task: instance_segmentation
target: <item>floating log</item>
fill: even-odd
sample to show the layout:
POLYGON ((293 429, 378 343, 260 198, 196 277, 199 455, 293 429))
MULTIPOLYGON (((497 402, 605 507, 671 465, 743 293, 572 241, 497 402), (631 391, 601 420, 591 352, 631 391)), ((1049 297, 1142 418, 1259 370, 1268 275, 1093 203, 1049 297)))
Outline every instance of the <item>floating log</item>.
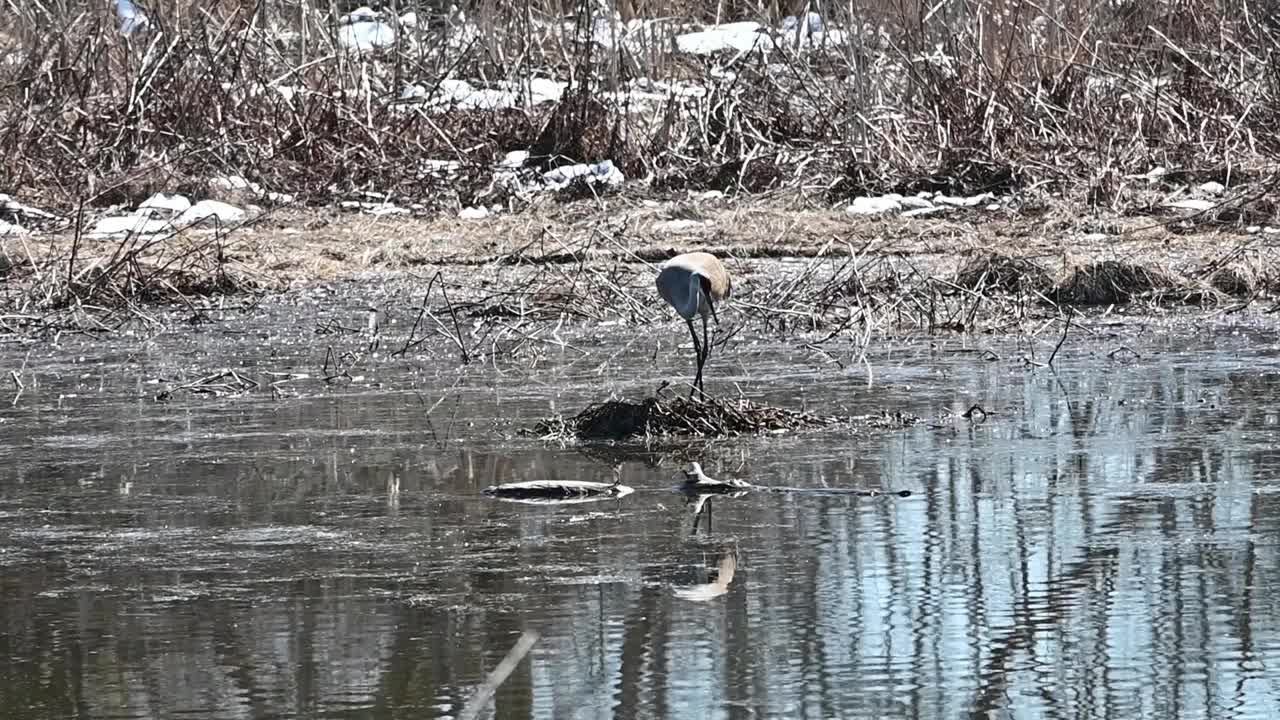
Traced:
POLYGON ((566 480, 536 480, 510 483, 487 487, 482 492, 486 495, 503 500, 536 504, 565 504, 589 502, 612 498, 621 498, 633 492, 634 488, 618 483, 566 480))

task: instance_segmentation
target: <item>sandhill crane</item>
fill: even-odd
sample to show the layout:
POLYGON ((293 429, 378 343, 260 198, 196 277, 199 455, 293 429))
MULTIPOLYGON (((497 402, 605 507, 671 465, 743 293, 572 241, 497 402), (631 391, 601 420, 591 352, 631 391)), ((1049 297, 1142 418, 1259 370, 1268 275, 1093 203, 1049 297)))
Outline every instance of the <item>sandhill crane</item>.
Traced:
POLYGON ((708 337, 707 318, 709 314, 718 326, 715 303, 727 299, 731 292, 731 279, 723 264, 712 254, 704 252, 690 252, 672 257, 663 264, 656 280, 657 289, 662 298, 673 307, 688 325, 693 340, 697 365, 694 387, 690 395, 703 391, 702 375, 704 366, 711 349, 708 337), (703 330, 701 343, 694 327, 693 320, 695 315, 701 315, 703 330))

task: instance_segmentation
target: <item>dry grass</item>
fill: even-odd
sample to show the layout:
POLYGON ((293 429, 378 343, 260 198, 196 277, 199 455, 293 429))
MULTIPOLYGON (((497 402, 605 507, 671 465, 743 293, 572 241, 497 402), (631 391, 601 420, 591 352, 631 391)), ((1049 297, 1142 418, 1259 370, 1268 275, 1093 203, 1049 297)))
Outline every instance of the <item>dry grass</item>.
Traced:
POLYGON ((272 212, 229 234, 190 229, 165 238, 93 239, 71 233, 0 239, 4 295, 9 331, 102 325, 69 312, 100 310, 135 317, 154 301, 191 307, 199 297, 255 290, 280 290, 317 281, 397 277, 427 291, 421 310, 427 331, 409 339, 414 348, 457 320, 480 329, 467 338, 449 329, 447 337, 464 358, 521 352, 542 323, 622 321, 638 325, 667 318, 666 307, 652 303, 653 274, 661 260, 686 249, 708 248, 724 257, 735 278, 734 324, 749 324, 782 333, 820 333, 813 347, 850 334, 864 344, 874 333, 899 329, 928 331, 1012 331, 1025 321, 1058 315, 1058 306, 1122 303, 1223 303, 1228 297, 1250 301, 1280 290, 1276 250, 1262 235, 1233 235, 1215 231, 1168 235, 1141 218, 1109 228, 1120 235, 1104 237, 1064 234, 1053 219, 989 214, 951 219, 853 218, 839 211, 793 209, 786 204, 681 201, 658 206, 618 201, 606 209, 588 201, 569 205, 543 204, 526 212, 465 221, 452 218, 372 218, 352 213, 272 212), (699 223, 691 232, 673 233, 668 223, 693 218, 699 223))
POLYGON ((439 296, 424 302, 423 313, 451 312, 488 322, 620 318, 643 323, 660 317, 649 296, 652 264, 680 249, 699 247, 724 255, 744 284, 739 313, 774 330, 867 334, 888 327, 963 330, 1000 328, 1062 303, 1221 301, 1223 294, 1250 298, 1277 287, 1274 250, 1258 236, 1209 234, 1276 220, 1274 158, 1280 149, 1280 75, 1274 71, 1277 19, 1237 0, 1195 0, 1178 4, 1066 2, 1048 9, 1009 0, 963 0, 942 6, 874 0, 854 3, 536 0, 460 2, 464 16, 442 17, 431 3, 399 3, 422 21, 392 46, 365 55, 342 50, 336 16, 352 4, 287 1, 156 4, 152 33, 122 39, 109 9, 54 1, 22 4, 0 28, 0 190, 71 217, 140 201, 160 189, 216 198, 210 176, 239 173, 269 190, 295 194, 301 209, 269 208, 265 217, 229 235, 93 241, 76 232, 3 240, 4 308, 12 318, 85 311, 138 314, 146 302, 191 303, 191 298, 396 270, 438 278, 439 296), (763 50, 696 57, 675 52, 673 36, 713 19, 776 22, 808 6, 847 33, 817 48, 770 43, 763 50), (530 150, 532 173, 567 162, 613 159, 635 183, 600 198, 582 183, 559 195, 528 195, 495 180, 494 164, 511 150, 530 150), (849 218, 839 208, 854 194, 991 191, 1005 197, 998 212, 966 211, 922 219, 849 218), (560 100, 495 111, 405 104, 400 90, 415 84, 437 101, 446 77, 530 94, 532 78, 554 78, 571 84, 560 100), (418 207, 418 218, 368 220, 319 209, 369 193, 418 207), (1165 205, 1209 179, 1227 186, 1213 210, 1181 217, 1165 205), (603 42, 594 27, 625 36, 627 21, 660 16, 635 43, 603 42), (454 221, 457 209, 478 204, 506 209, 485 222, 454 221), (708 188, 724 192, 723 201, 694 200, 708 188), (456 162, 447 172, 426 161, 456 162))
POLYGON ((976 292, 990 291, 1015 294, 1024 293, 1045 293, 1052 287, 1052 281, 1048 272, 1035 262, 1025 257, 1012 256, 999 252, 984 252, 973 256, 962 265, 955 276, 954 282, 957 286, 976 292))
POLYGON ((1127 302, 1136 297, 1150 294, 1158 290, 1175 289, 1177 285, 1174 279, 1156 267, 1115 260, 1106 260, 1077 267, 1067 279, 1052 291, 1055 299, 1066 304, 1081 305, 1107 305, 1127 302))
MULTIPOLYGON (((526 0, 522 3, 461 2, 462 15, 442 17, 431 3, 398 3, 419 13, 420 26, 405 30, 398 45, 360 56, 341 50, 335 11, 351 5, 272 0, 255 4, 174 2, 150 8, 158 32, 124 40, 106 6, 85 11, 66 2, 28 3, 7 17, 0 82, 10 89, 0 100, 0 186, 60 208, 139 200, 156 189, 200 189, 210 173, 238 173, 314 205, 367 190, 413 199, 436 211, 477 203, 523 203, 492 183, 492 166, 507 150, 532 149, 536 166, 612 158, 632 177, 650 177, 653 192, 710 189, 746 194, 784 190, 836 202, 869 191, 1040 192, 1116 213, 1145 206, 1194 182, 1215 179, 1234 189, 1266 187, 1280 146, 1280 78, 1269 59, 1277 41, 1274 17, 1238 0, 1196 0, 1177 4, 1072 0, 1049 9, 1010 0, 963 0, 940 8, 916 2, 684 2, 677 6, 628 0, 526 0), (847 33, 812 51, 769 42, 764 52, 701 57, 674 53, 672 37, 698 21, 751 19, 770 24, 809 6, 847 33), (399 102, 401 88, 414 83, 435 94, 444 77, 525 87, 533 76, 573 82, 560 102, 495 112, 455 108, 437 116, 399 102), (694 93, 643 105, 611 92, 640 86, 658 92, 676 80, 694 93), (625 20, 664 17, 633 43, 608 47, 591 38, 626 34, 625 20), (450 176, 423 168, 422 159, 457 160, 461 169, 450 176), (1171 171, 1157 180, 1136 179, 1158 164, 1171 171)), ((1229 197, 1213 222, 1263 222, 1276 213, 1262 193, 1240 192, 1229 197)))

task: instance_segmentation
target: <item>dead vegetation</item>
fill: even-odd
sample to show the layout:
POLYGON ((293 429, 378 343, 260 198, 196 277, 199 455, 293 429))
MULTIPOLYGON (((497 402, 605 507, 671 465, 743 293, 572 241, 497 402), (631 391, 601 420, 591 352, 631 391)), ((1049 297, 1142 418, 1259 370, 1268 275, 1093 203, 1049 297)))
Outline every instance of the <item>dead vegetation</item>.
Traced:
POLYGON ((206 297, 250 293, 269 285, 262 276, 231 256, 225 235, 216 232, 169 237, 147 238, 132 236, 110 240, 91 240, 75 233, 64 244, 19 238, 0 244, 0 257, 5 268, 0 306, 0 330, 8 334, 45 335, 67 332, 110 332, 132 322, 159 324, 148 308, 165 304, 195 311, 195 304, 206 297))
POLYGON ((1059 302, 1074 305, 1108 305, 1128 302, 1133 298, 1151 294, 1159 290, 1169 290, 1177 288, 1176 282, 1169 276, 1155 267, 1114 260, 1105 260, 1076 268, 1051 294, 1059 302))
POLYGON ((704 247, 724 257, 735 278, 735 296, 716 341, 722 345, 743 329, 804 338, 805 347, 839 365, 861 362, 858 354, 828 353, 833 346, 864 346, 872 337, 890 332, 1013 331, 1063 315, 1065 306, 1132 304, 1149 309, 1181 304, 1236 306, 1269 299, 1280 287, 1274 248, 1260 236, 1239 235, 1229 244, 1220 236, 1140 234, 1119 242, 1110 238, 1076 241, 1068 257, 1057 234, 1035 230, 1034 223, 1011 218, 958 232, 955 222, 887 219, 850 225, 840 211, 806 211, 720 203, 653 208, 637 203, 602 216, 570 205, 465 223, 452 219, 371 219, 335 213, 309 233, 292 231, 293 216, 269 214, 232 233, 189 230, 158 238, 95 239, 73 234, 1 238, 0 328, 11 334, 45 334, 69 331, 109 332, 127 323, 159 324, 156 307, 177 310, 179 319, 203 320, 200 306, 236 293, 260 293, 318 281, 378 277, 401 286, 412 301, 399 308, 406 336, 387 340, 399 354, 429 350, 454 354, 464 362, 520 357, 554 346, 572 348, 560 330, 612 321, 635 327, 669 319, 669 309, 654 301, 653 278, 659 263, 682 247, 704 247), (698 235, 672 237, 664 229, 673 217, 696 217, 707 226, 698 235))
POLYGON ((953 281, 958 287, 977 292, 994 292, 1015 294, 1026 293, 1044 293, 1049 291, 1053 284, 1049 272, 1028 258, 1012 256, 1003 253, 987 251, 972 255, 958 270, 953 281))
POLYGON ((839 418, 759 404, 745 399, 726 401, 708 397, 697 400, 680 397, 665 399, 650 397, 638 403, 624 400, 613 400, 591 405, 572 417, 557 417, 539 422, 530 432, 542 439, 570 442, 587 441, 641 439, 672 435, 714 437, 784 432, 832 426, 842 422, 839 418))
POLYGON ((58 2, 24 4, 10 15, 0 50, 0 189, 61 214, 56 235, 6 236, 0 265, 5 331, 102 331, 148 316, 147 304, 194 305, 196 299, 383 270, 401 271, 467 265, 441 274, 419 318, 464 359, 510 354, 546 340, 540 324, 615 319, 642 324, 662 316, 647 293, 652 263, 695 243, 731 258, 749 284, 737 315, 773 331, 821 333, 810 346, 885 329, 994 330, 1078 304, 1250 301, 1277 288, 1272 251, 1260 234, 1208 237, 1203 233, 1274 221, 1272 158, 1280 147, 1280 80, 1270 62, 1277 24, 1232 0, 1199 0, 1174 12, 1161 3, 1069 4, 1034 10, 1002 0, 967 0, 927 13, 910 4, 668 3, 537 0, 517 4, 463 3, 450 15, 430 3, 398 3, 419 16, 413 27, 391 18, 398 40, 373 52, 344 48, 338 14, 353 7, 278 1, 208 7, 182 2, 151 9, 151 30, 125 38, 111 12, 58 2), (288 208, 263 193, 237 199, 267 206, 255 225, 224 233, 91 241, 82 231, 94 213, 165 190, 218 198, 212 176, 226 173, 296 197, 288 208), (855 194, 993 192, 1012 199, 997 213, 920 220, 849 218, 840 209, 855 194), (672 37, 715 19, 754 19, 776 29, 783 13, 822 15, 825 35, 771 35, 755 50, 694 55, 677 52, 672 37), (614 161, 635 183, 618 195, 578 182, 551 198, 525 194, 494 172, 512 150, 530 151, 526 175, 571 162, 614 161), (350 198, 398 201, 418 215, 409 224, 315 217, 316 209, 350 198), (487 109, 453 95, 447 83, 465 79, 482 91, 520 97, 513 107, 487 109), (1171 213, 1168 205, 1205 180, 1223 186, 1210 210, 1171 213), (453 219, 459 207, 502 208, 497 218, 465 225, 453 219), (569 83, 558 98, 534 102, 533 81, 551 78, 569 83), (1105 226, 1114 246, 1081 239, 1081 225, 1105 226), (301 233, 284 234, 298 207, 313 210, 301 233), (673 220, 706 229, 675 232, 673 220))
POLYGON ((208 192, 210 174, 234 173, 315 206, 367 193, 416 203, 426 213, 479 204, 519 207, 527 200, 494 179, 493 167, 510 150, 530 150, 531 170, 611 159, 632 178, 648 177, 656 194, 717 189, 733 195, 789 191, 813 202, 842 202, 855 195, 891 191, 1020 194, 1035 202, 1050 197, 1114 213, 1153 207, 1200 181, 1220 181, 1229 193, 1204 221, 1230 225, 1265 222, 1276 213, 1265 192, 1280 143, 1280 80, 1270 60, 1278 41, 1275 18, 1240 0, 1197 0, 1189 4, 1072 2, 1041 8, 1006 0, 962 0, 941 10, 916 3, 694 2, 672 4, 623 0, 526 0, 520 3, 460 2, 447 12, 439 2, 399 2, 385 9, 395 41, 372 51, 355 52, 340 42, 349 29, 338 16, 356 4, 272 0, 216 6, 185 2, 150 7, 150 30, 122 38, 114 12, 104 5, 87 12, 65 2, 21 4, 9 16, 1 51, 0 188, 62 209, 139 201, 157 190, 208 192), (752 50, 697 55, 678 52, 672 38, 714 20, 756 20, 775 30, 752 50), (450 82, 464 79, 483 89, 523 97, 516 107, 485 109, 455 97, 450 82), (782 34, 782 14, 822 16, 819 34, 782 34), (541 77, 569 82, 559 99, 533 103, 532 81, 541 77), (396 18, 392 10, 416 12, 412 26, 396 18))

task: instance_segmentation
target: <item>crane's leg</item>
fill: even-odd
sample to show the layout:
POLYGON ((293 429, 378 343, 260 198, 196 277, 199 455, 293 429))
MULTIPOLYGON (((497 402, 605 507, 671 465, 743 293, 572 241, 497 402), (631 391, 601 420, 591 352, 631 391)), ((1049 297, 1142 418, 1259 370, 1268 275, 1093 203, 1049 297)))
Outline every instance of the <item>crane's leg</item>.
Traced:
MULTIPOLYGON (((713 302, 709 296, 707 298, 707 302, 714 324, 713 331, 718 330, 718 317, 715 308, 714 300, 713 302)), ((706 314, 703 315, 704 335, 704 344, 707 348, 706 353, 708 357, 712 346, 711 342, 706 340, 707 335, 706 314)))
POLYGON ((698 390, 703 393, 702 380, 702 368, 706 362, 712 349, 709 341, 707 317, 704 313, 702 316, 703 336, 702 345, 703 349, 702 358, 698 372, 698 390))
POLYGON ((696 358, 696 374, 694 382, 694 388, 691 389, 690 398, 697 392, 701 391, 702 383, 702 370, 705 357, 705 349, 699 339, 691 319, 686 319, 693 341, 696 358))

